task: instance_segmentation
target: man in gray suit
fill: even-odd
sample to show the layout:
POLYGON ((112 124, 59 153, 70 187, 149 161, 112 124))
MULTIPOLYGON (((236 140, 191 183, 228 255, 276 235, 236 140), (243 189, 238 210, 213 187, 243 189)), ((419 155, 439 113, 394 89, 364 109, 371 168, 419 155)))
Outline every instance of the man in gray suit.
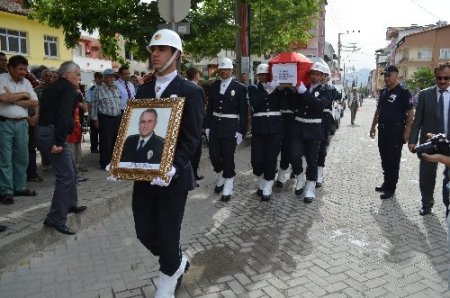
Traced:
MULTIPOLYGON (((419 133, 420 130, 420 143, 427 143, 427 133, 437 134, 438 133, 450 133, 450 76, 450 62, 444 62, 438 64, 434 71, 436 82, 435 86, 420 91, 415 115, 410 134, 408 147, 412 153, 417 144, 419 133)), ((435 186, 437 163, 429 162, 421 158, 420 163, 419 185, 422 197, 422 207, 419 212, 420 215, 425 215, 430 213, 434 203, 433 195, 435 186)), ((449 197, 449 193, 446 187, 448 180, 446 173, 444 173, 443 201, 447 208, 448 215, 449 197)))

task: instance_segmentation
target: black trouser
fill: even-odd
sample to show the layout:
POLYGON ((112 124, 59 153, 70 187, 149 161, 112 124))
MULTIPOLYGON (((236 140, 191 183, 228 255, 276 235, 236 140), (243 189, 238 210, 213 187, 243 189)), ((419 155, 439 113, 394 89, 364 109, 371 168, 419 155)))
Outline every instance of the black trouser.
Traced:
POLYGON ((329 143, 329 134, 331 126, 331 125, 332 124, 327 121, 323 121, 322 124, 323 131, 324 135, 324 139, 320 143, 317 161, 317 165, 320 167, 324 167, 327 154, 327 150, 329 143))
POLYGON ((117 136, 118 132, 118 128, 120 123, 120 116, 109 116, 100 114, 98 115, 99 135, 99 144, 100 158, 99 162, 100 166, 104 169, 111 161, 113 150, 117 136))
MULTIPOLYGON (((427 161, 421 158, 420 162, 419 173, 419 186, 421 194, 422 200, 422 206, 425 208, 432 208, 434 204, 434 191, 436 180, 436 175, 438 163, 427 161)), ((449 205, 449 192, 446 186, 449 180, 447 171, 447 167, 444 172, 443 187, 443 191, 442 193, 443 197, 443 201, 446 207, 450 206, 449 205)))
POLYGON ((300 135, 300 137, 294 136, 291 141, 291 162, 293 169, 294 174, 297 175, 301 174, 303 172, 302 161, 302 156, 306 156, 305 157, 307 163, 306 176, 307 181, 317 181, 317 158, 320 144, 320 140, 310 139, 303 139, 300 135))
POLYGON ((211 136, 208 143, 209 145, 209 153, 213 169, 217 173, 223 172, 223 178, 231 178, 236 175, 235 170, 235 166, 234 157, 236 146, 236 140, 234 137, 230 138, 219 138, 211 136))
POLYGON ((395 192, 397 183, 399 178, 399 174, 401 154, 403 143, 402 137, 404 129, 404 123, 399 123, 397 124, 379 124, 378 127, 379 131, 378 144, 383 172, 384 177, 383 188, 388 192, 395 192))
POLYGON ((32 178, 37 176, 37 169, 36 156, 37 158, 36 149, 36 145, 35 134, 36 128, 31 126, 29 126, 29 131, 28 129, 29 137, 28 148, 29 154, 29 158, 27 170, 27 178, 32 178))
POLYGON ((200 142, 191 160, 191 162, 193 169, 195 177, 198 177, 198 169, 201 157, 202 151, 202 142, 200 139, 200 142))
POLYGON ((187 193, 181 185, 182 181, 177 181, 177 179, 173 179, 168 187, 153 186, 148 182, 135 182, 133 187, 132 200, 132 207, 137 237, 146 248, 150 250, 152 254, 159 257, 160 271, 169 276, 173 275, 179 267, 181 262, 180 239, 181 226, 187 197, 187 193))
POLYGON ((284 129, 283 132, 281 144, 280 164, 280 168, 283 170, 287 170, 289 166, 291 155, 290 157, 291 137, 291 133, 288 129, 284 129))
POLYGON ((277 164, 277 158, 281 148, 282 134, 268 135, 257 135, 253 134, 251 141, 251 161, 253 172, 256 176, 260 176, 264 173, 264 179, 268 181, 274 180, 276 172, 277 164))
POLYGON ((93 151, 97 151, 99 146, 99 130, 95 125, 95 121, 91 120, 90 119, 89 125, 90 123, 90 148, 91 152, 93 151))

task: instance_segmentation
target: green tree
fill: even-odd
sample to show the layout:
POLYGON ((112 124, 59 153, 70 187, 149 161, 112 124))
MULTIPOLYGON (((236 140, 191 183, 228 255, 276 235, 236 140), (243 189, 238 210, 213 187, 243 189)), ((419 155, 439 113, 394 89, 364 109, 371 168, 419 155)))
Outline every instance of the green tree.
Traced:
POLYGON ((435 80, 433 70, 430 68, 426 67, 422 67, 417 70, 417 71, 413 73, 412 78, 411 80, 406 80, 407 87, 411 90, 421 90, 431 86, 435 84, 435 80))
MULTIPOLYGON (((205 57, 215 57, 221 49, 234 49, 239 26, 235 23, 236 5, 243 3, 251 3, 251 33, 252 55, 261 53, 267 56, 275 52, 291 50, 300 44, 304 44, 309 38, 308 32, 317 17, 321 3, 325 0, 277 0, 276 4, 270 0, 191 0, 191 9, 186 19, 190 23, 191 33, 183 37, 185 51, 198 59, 205 57)), ((24 7, 33 9, 29 17, 54 27, 62 28, 65 35, 65 42, 68 47, 73 47, 78 41, 83 30, 89 33, 98 31, 104 53, 117 61, 126 62, 118 53, 118 33, 125 39, 128 48, 136 57, 145 60, 148 56, 146 46, 151 36, 156 31, 157 25, 165 22, 159 15, 156 1, 144 2, 137 0, 98 0, 94 1, 78 0, 24 0, 24 7)))

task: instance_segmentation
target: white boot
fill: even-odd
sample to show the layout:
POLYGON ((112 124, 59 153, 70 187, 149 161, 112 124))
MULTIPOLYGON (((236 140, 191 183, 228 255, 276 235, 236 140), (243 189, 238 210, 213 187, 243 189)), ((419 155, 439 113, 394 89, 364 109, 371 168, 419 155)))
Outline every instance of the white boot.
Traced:
POLYGON ((280 169, 277 176, 277 186, 282 187, 284 183, 288 180, 288 169, 284 170, 280 168, 280 169))
POLYGON ((264 185, 264 181, 265 181, 263 177, 264 177, 263 173, 261 176, 258 176, 257 185, 257 194, 258 196, 262 196, 262 193, 264 185))
POLYGON ((320 165, 317 170, 317 178, 316 183, 317 181, 316 187, 321 187, 323 183, 323 175, 324 167, 320 167, 320 165))
POLYGON ((265 180, 264 179, 264 184, 263 191, 261 199, 263 201, 269 201, 272 192, 272 188, 273 186, 274 180, 269 181, 265 180))
POLYGON ((303 191, 303 189, 305 185, 306 177, 304 172, 300 173, 302 174, 296 175, 297 182, 296 180, 295 193, 297 195, 301 195, 303 191))
POLYGON ((155 298, 174 298, 174 296, 178 280, 189 268, 189 261, 187 257, 183 254, 181 263, 179 267, 175 273, 171 277, 165 274, 160 271, 159 273, 158 288, 155 294, 155 298))
POLYGON ((221 200, 225 202, 229 201, 233 192, 233 187, 234 177, 230 178, 226 178, 224 184, 222 199, 221 200))
POLYGON ((216 193, 220 193, 223 189, 224 188, 225 178, 223 178, 222 173, 219 173, 218 181, 217 181, 214 191, 216 193))
POLYGON ((305 189, 304 202, 306 203, 310 203, 314 200, 315 196, 315 188, 316 182, 314 181, 308 181, 310 180, 306 181, 305 189))

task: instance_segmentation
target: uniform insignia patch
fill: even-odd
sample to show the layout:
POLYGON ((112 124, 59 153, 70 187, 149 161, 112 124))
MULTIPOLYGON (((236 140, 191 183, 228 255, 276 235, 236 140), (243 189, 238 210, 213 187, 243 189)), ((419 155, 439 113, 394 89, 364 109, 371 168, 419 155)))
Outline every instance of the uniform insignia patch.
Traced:
POLYGON ((314 93, 315 98, 316 97, 318 97, 320 93, 317 91, 314 93))
POLYGON ((388 101, 392 103, 393 102, 396 100, 397 95, 395 94, 391 94, 388 99, 388 101))
POLYGON ((160 34, 156 34, 154 37, 155 40, 157 40, 161 39, 162 35, 160 34))
POLYGON ((235 90, 231 90, 231 96, 234 96, 235 94, 235 90))
POLYGON ((153 150, 149 150, 147 153, 147 158, 149 161, 152 157, 154 153, 153 154, 153 150))

